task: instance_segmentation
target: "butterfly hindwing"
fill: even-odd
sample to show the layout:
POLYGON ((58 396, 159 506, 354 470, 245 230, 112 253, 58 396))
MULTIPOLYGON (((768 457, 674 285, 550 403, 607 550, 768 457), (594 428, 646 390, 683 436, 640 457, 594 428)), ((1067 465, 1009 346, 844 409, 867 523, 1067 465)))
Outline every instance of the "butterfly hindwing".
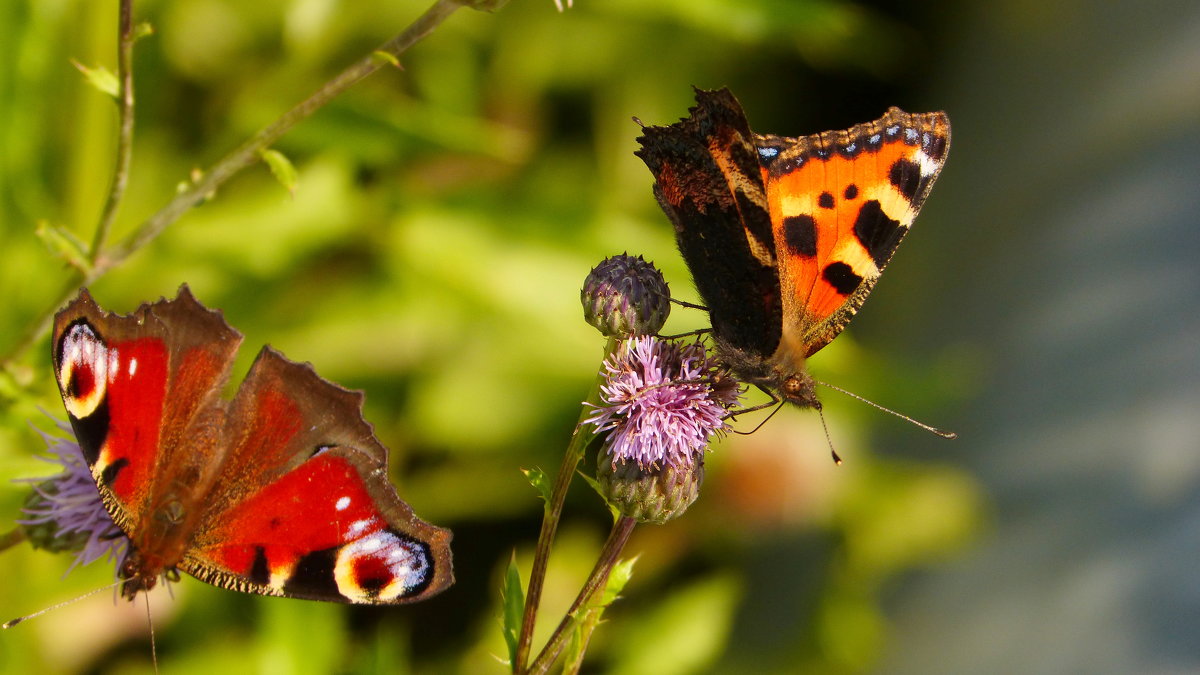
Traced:
POLYGON ((419 520, 386 481, 387 453, 361 415, 362 393, 344 389, 319 377, 309 365, 292 362, 270 348, 263 348, 230 406, 227 440, 232 446, 226 468, 209 491, 193 546, 180 568, 210 583, 256 593, 367 604, 415 601, 444 589, 451 581, 448 532, 419 520), (248 484, 261 486, 250 493, 242 488, 248 484))

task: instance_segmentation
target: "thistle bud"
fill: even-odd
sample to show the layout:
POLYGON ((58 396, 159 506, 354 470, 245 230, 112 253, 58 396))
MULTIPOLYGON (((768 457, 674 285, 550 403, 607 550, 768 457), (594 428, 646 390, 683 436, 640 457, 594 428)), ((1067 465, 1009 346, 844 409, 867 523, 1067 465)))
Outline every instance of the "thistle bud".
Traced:
POLYGON ((703 456, 697 456, 694 461, 677 466, 669 464, 654 468, 640 468, 637 462, 628 460, 614 463, 607 449, 601 448, 597 461, 597 480, 608 502, 622 514, 644 523, 662 524, 683 514, 698 497, 704 474, 703 456))
POLYGON ((653 265, 642 258, 622 254, 605 259, 590 272, 581 291, 585 320, 606 336, 618 337, 655 334, 662 328, 670 312, 670 298, 669 289, 662 275, 653 265))

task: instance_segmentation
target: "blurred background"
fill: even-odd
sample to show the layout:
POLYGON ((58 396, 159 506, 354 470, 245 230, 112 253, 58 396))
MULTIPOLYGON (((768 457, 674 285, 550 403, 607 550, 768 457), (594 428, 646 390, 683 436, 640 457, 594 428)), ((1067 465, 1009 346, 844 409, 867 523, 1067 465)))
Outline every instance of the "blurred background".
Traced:
MULTIPOLYGON (((299 170, 292 196, 260 165, 243 172, 91 289, 103 307, 124 313, 187 284, 247 336, 235 377, 264 342, 367 396, 365 415, 391 450, 392 480, 421 517, 455 530, 456 587, 411 608, 359 608, 246 596, 186 578, 152 603, 162 673, 505 673, 498 601, 501 574, 514 550, 526 576, 542 508, 519 468, 556 469, 599 361, 603 340, 581 318, 577 292, 592 265, 626 250, 655 261, 681 299, 696 298, 636 150, 634 115, 652 125, 686 116, 694 86, 732 88, 757 132, 797 136, 874 119, 888 107, 948 111, 955 131, 948 163, 915 227, 852 327, 810 363, 816 376, 961 435, 947 442, 831 392, 825 396, 832 440, 847 463, 834 468, 816 415, 784 409, 759 431, 715 445, 702 497, 681 520, 637 529, 626 553, 640 556, 633 579, 593 639, 587 673, 1179 673, 1200 671, 1200 45, 1200 5, 1190 2, 852 2, 836 0, 582 0, 562 14, 550 0, 516 0, 495 14, 460 10, 401 62, 353 88, 276 144, 299 170)), ((29 488, 11 480, 48 474, 36 432, 63 416, 43 338, 29 351, 13 354, 27 328, 49 311, 69 271, 34 233, 43 220, 90 240, 110 182, 115 106, 83 80, 70 61, 114 68, 115 2, 1 0, 0 17, 0 360, 0 533, 11 530, 29 488)), ((193 169, 203 169, 411 21, 425 4, 358 0, 160 0, 136 3, 134 16, 156 30, 136 47, 137 126, 132 181, 114 236, 125 236, 168 201, 193 169)), ((145 608, 100 594, 0 634, 0 671, 16 673, 151 673, 145 608)), ((113 568, 102 561, 63 576, 72 558, 19 546, 0 553, 0 620, 28 613, 111 582, 113 568)), ((599 498, 578 482, 559 535, 539 628, 547 635, 589 571, 611 521, 599 498)), ((677 309, 669 333, 703 326, 703 313, 677 309)))

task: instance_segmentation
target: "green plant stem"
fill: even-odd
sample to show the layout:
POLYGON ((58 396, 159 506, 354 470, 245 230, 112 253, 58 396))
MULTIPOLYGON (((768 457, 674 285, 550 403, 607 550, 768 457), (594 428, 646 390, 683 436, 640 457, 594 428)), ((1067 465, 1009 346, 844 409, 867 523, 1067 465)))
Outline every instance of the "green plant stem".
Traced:
POLYGON ((132 54, 134 42, 132 18, 132 0, 120 0, 118 15, 117 75, 119 84, 117 100, 118 110, 118 135, 112 183, 88 253, 90 263, 94 266, 115 220, 127 189, 132 158, 132 142, 134 126, 134 96, 132 66, 132 54))
MULTIPOLYGON (((588 445, 595 436, 592 426, 583 423, 593 410, 585 404, 557 474, 549 502, 547 503, 531 569, 515 660, 512 667, 514 673, 526 673, 525 665, 528 660, 551 549, 568 489, 588 445)), ((588 403, 599 404, 599 391, 604 376, 598 375, 586 399, 588 403)), ((615 350, 620 341, 609 337, 604 353, 604 360, 615 350)))
MULTIPOLYGON (((459 7, 468 6, 480 9, 495 9, 504 3, 466 0, 436 0, 433 5, 402 32, 336 76, 309 97, 285 113, 219 161, 188 189, 181 192, 143 223, 120 244, 106 250, 93 244, 91 270, 75 270, 46 311, 36 318, 10 352, 0 362, 0 367, 18 359, 48 333, 54 313, 74 295, 79 287, 89 285, 149 243, 193 206, 205 199, 226 181, 258 160, 260 151, 269 147, 293 127, 360 80, 373 73, 389 61, 375 54, 382 51, 395 59, 434 30, 459 7)), ((106 209, 95 240, 100 243, 107 235, 106 220, 116 214, 116 202, 106 209)), ((132 103, 132 74, 127 66, 121 78, 130 78, 122 87, 132 103)), ((132 128, 132 111, 121 120, 132 128)), ((121 12, 127 11, 128 2, 122 1, 121 12)), ((114 178, 114 190, 120 181, 114 178)), ((121 19, 123 29, 127 16, 121 19)))
POLYGON ((596 596, 604 590, 608 577, 638 521, 628 516, 621 516, 614 524, 595 566, 576 599, 542 651, 534 661, 527 672, 531 675, 544 675, 553 664, 565 646, 573 628, 592 608, 596 596))

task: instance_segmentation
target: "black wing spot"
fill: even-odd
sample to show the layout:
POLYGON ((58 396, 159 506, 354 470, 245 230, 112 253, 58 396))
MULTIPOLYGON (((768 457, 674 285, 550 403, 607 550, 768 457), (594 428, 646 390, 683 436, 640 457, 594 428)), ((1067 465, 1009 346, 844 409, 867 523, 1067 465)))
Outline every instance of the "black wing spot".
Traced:
POLYGON ((86 418, 76 418, 72 415, 68 415, 80 447, 89 466, 94 465, 98 460, 100 451, 106 441, 110 425, 110 414, 107 396, 86 418))
POLYGON ((844 296, 848 296, 854 292, 862 282, 863 278, 854 272, 850 266, 843 262, 833 262, 823 270, 822 277, 833 286, 838 293, 844 296))
POLYGON ((887 264, 907 229, 898 221, 888 217, 878 200, 869 200, 862 205, 854 226, 854 232, 860 243, 866 248, 878 268, 881 269, 887 264))
POLYGON ((284 585, 284 591, 303 597, 310 598, 316 597, 328 600, 338 600, 343 599, 338 589, 334 574, 339 547, 332 547, 311 552, 302 556, 284 585))
POLYGON ((902 158, 893 163, 889 172, 889 180, 906 198, 910 203, 914 201, 918 193, 921 181, 921 172, 920 167, 917 163, 902 158))
POLYGON ((844 199, 848 200, 852 200, 858 197, 859 191, 857 185, 852 183, 845 188, 844 195, 844 199))
POLYGON ((104 468, 101 476, 102 482, 106 485, 110 485, 114 482, 121 471, 130 464, 129 458, 121 457, 104 468))
POLYGON ((270 571, 264 547, 260 546, 256 546, 254 559, 249 574, 249 579, 254 583, 261 585, 268 585, 270 581, 270 571))
POLYGON ((815 257, 817 249, 816 221, 809 215, 798 215, 785 218, 783 222, 784 239, 788 249, 795 254, 807 257, 815 257))
POLYGON ((930 157, 936 161, 941 160, 945 154, 947 145, 947 138, 943 135, 935 135, 930 142, 924 144, 925 151, 930 157))
POLYGON ((829 192, 826 191, 821 193, 818 199, 818 204, 821 208, 828 209, 833 209, 835 205, 835 201, 833 195, 829 192))

